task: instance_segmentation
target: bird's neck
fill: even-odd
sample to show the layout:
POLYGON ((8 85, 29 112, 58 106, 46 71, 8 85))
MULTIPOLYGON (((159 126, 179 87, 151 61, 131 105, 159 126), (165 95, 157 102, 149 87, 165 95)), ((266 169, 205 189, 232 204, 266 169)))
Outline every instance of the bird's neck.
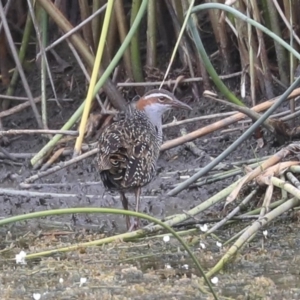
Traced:
POLYGON ((157 107, 149 105, 150 106, 146 106, 143 111, 153 125, 157 131, 159 138, 162 138, 162 117, 163 113, 161 110, 157 109, 157 107))

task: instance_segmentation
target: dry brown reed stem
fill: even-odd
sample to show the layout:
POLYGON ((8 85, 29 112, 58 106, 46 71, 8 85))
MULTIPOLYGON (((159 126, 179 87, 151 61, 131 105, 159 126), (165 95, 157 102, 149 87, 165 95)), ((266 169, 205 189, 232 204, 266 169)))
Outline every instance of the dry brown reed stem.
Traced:
MULTIPOLYGON (((276 53, 278 72, 279 72, 280 80, 286 85, 290 84, 289 83, 288 76, 288 71, 286 66, 288 65, 287 56, 287 54, 283 46, 278 43, 274 41, 274 46, 276 53)), ((278 37, 283 38, 282 33, 280 26, 279 17, 275 6, 274 5, 273 0, 266 0, 267 8, 268 8, 269 20, 271 28, 271 29, 278 37)))
MULTIPOLYGON (((260 60, 262 68, 263 74, 262 79, 263 77, 264 83, 265 93, 267 98, 273 98, 274 96, 273 88, 272 83, 272 75, 270 71, 269 64, 269 62, 267 54, 267 49, 266 49, 264 37, 262 31, 259 30, 255 27, 258 43, 259 44, 260 60)), ((253 11, 253 19, 259 23, 261 23, 261 13, 257 3, 257 1, 251 1, 251 3, 253 11)))
MULTIPOLYGON (((210 133, 239 121, 246 117, 246 115, 242 113, 238 113, 236 114, 216 122, 212 124, 199 129, 192 132, 188 134, 166 142, 161 146, 161 151, 167 150, 182 144, 203 136, 210 133)), ((252 108, 251 109, 257 112, 263 111, 267 109, 274 104, 274 103, 279 97, 264 102, 252 108)), ((293 97, 300 96, 300 88, 297 88, 291 93, 287 99, 291 99, 293 97)))
MULTIPOLYGON (((82 30, 84 39, 91 49, 95 50, 94 42, 93 37, 92 31, 91 22, 89 22, 83 26, 82 30)), ((85 0, 79 0, 78 2, 79 4, 81 19, 83 21, 89 17, 90 13, 90 9, 87 1, 85 0)))
MULTIPOLYGON (((119 37, 121 42, 122 44, 125 38, 128 33, 128 26, 126 18, 125 8, 124 5, 123 0, 119 0, 114 2, 114 12, 116 16, 119 37)), ((133 77, 131 63, 130 48, 128 47, 125 51, 123 57, 124 64, 128 78, 129 77, 132 81, 133 77)))
POLYGON ((299 161, 286 161, 284 162, 278 163, 273 166, 270 167, 257 176, 256 181, 259 185, 264 185, 269 184, 269 178, 272 176, 278 176, 278 177, 283 174, 289 169, 293 166, 299 165, 300 163, 299 161))
MULTIPOLYGON (((223 73, 231 73, 231 72, 233 68, 234 64, 232 64, 232 60, 233 56, 232 57, 231 52, 232 52, 230 39, 228 36, 228 29, 225 23, 225 18, 221 17, 222 11, 220 10, 215 9, 212 9, 208 10, 210 22, 211 22, 214 34, 218 47, 222 65, 221 66, 223 73)), ((214 2, 218 3, 218 0, 210 1, 212 0, 206 0, 205 2, 207 3, 214 2)))

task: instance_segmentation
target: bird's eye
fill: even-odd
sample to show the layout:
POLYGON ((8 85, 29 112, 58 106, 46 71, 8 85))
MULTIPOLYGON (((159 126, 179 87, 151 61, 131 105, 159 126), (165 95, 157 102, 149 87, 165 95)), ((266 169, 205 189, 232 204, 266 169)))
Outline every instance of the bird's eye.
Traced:
POLYGON ((165 97, 164 99, 164 97, 159 97, 158 100, 160 102, 164 102, 165 97))

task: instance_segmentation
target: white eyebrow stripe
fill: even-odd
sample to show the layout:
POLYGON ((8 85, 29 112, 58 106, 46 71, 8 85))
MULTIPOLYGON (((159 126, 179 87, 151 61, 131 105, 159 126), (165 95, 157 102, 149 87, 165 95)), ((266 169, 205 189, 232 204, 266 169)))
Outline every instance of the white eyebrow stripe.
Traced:
POLYGON ((154 94, 145 95, 147 96, 143 97, 145 99, 157 97, 157 98, 160 97, 165 97, 169 99, 169 100, 173 100, 174 99, 170 96, 166 94, 162 93, 152 93, 154 94))

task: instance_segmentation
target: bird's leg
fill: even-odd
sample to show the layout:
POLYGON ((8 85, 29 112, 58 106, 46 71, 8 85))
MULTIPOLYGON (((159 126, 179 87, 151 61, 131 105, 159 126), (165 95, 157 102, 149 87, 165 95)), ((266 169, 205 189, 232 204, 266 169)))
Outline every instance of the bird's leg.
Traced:
MULTIPOLYGON (((141 188, 139 187, 135 189, 136 206, 136 212, 139 212, 140 197, 141 193, 141 188)), ((129 231, 135 230, 139 228, 140 223, 140 219, 138 218, 134 218, 133 222, 130 227, 129 231)))
MULTIPOLYGON (((128 200, 125 195, 125 193, 120 191, 120 199, 121 199, 124 210, 128 210, 128 200)), ((127 230, 130 230, 131 227, 130 216, 126 215, 126 222, 127 230)))

